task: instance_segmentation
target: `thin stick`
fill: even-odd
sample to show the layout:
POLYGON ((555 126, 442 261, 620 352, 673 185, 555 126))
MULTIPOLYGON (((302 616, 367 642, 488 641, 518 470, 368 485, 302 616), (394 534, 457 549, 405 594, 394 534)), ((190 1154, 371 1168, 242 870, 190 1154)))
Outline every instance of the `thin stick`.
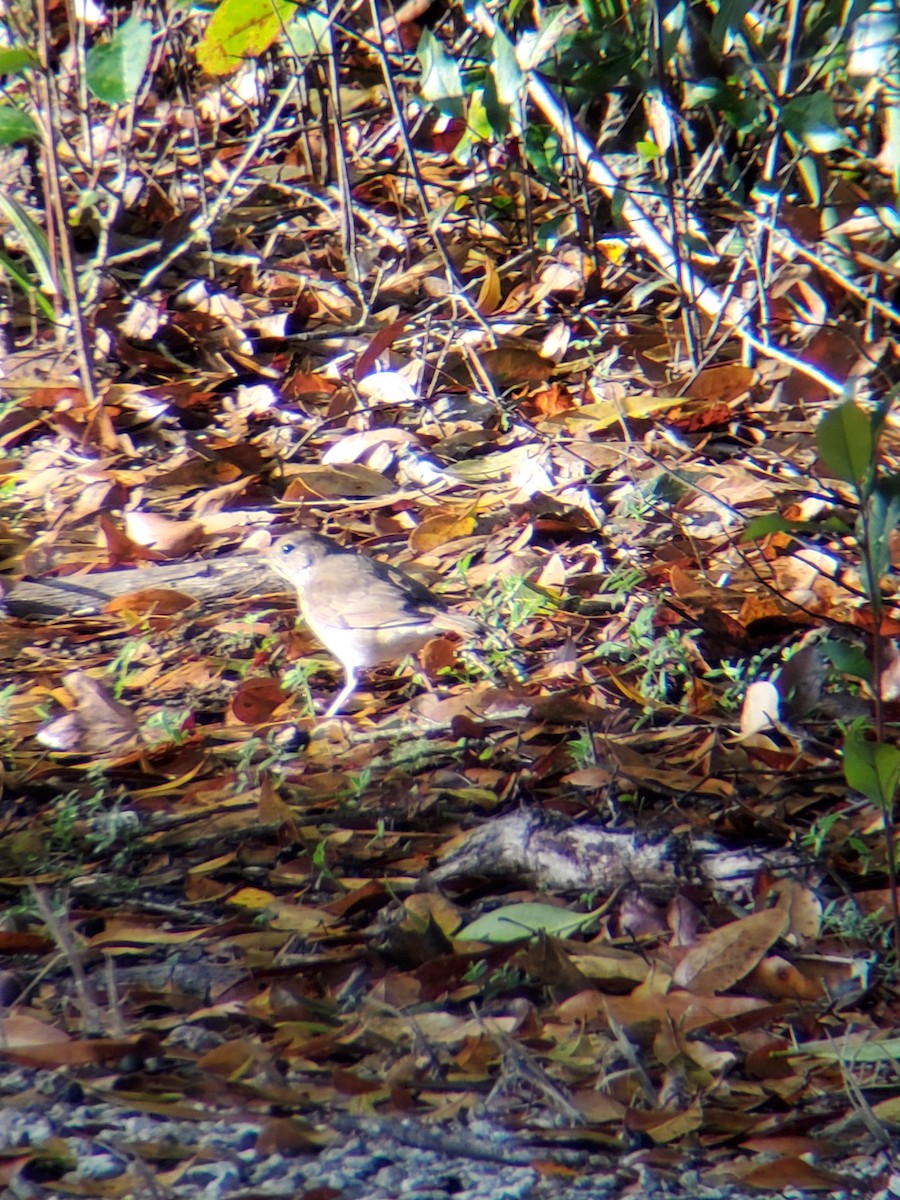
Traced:
MULTIPOLYGON (((768 358, 783 362, 817 382, 832 394, 843 395, 844 386, 813 365, 762 339, 751 326, 751 302, 741 299, 724 297, 695 270, 685 256, 676 254, 669 241, 631 193, 626 182, 618 178, 606 160, 567 116, 560 101, 543 81, 531 72, 527 64, 519 62, 526 75, 530 98, 551 124, 569 151, 577 157, 593 183, 601 189, 609 199, 624 197, 620 209, 622 219, 641 241, 645 251, 665 276, 678 285, 681 290, 705 315, 730 327, 743 343, 768 358)), ((483 4, 477 4, 474 15, 475 24, 488 39, 493 38, 497 25, 483 4)))
POLYGON ((93 408, 97 402, 93 356, 84 315, 80 301, 79 282, 66 206, 62 191, 60 162, 57 153, 55 130, 62 124, 49 68, 49 23, 48 0, 37 0, 36 9, 37 16, 39 69, 36 73, 39 117, 42 130, 41 144, 43 165, 43 180, 48 218, 52 215, 62 266, 69 317, 75 339, 78 372, 87 407, 93 408))

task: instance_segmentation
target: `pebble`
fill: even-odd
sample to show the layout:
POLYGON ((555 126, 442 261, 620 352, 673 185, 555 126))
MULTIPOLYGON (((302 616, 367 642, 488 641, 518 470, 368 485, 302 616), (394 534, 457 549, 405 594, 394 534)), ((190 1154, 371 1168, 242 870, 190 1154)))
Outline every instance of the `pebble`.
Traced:
MULTIPOLYGON (((529 1159, 554 1157, 552 1149, 528 1148, 526 1141, 482 1117, 459 1122, 447 1133, 448 1153, 440 1152, 441 1129, 407 1120, 395 1121, 334 1119, 334 1126, 350 1131, 318 1153, 260 1155, 256 1147, 264 1122, 219 1120, 189 1121, 127 1110, 119 1105, 83 1102, 84 1094, 67 1073, 17 1070, 0 1078, 0 1097, 22 1096, 23 1107, 0 1107, 0 1154, 9 1155, 54 1141, 59 1148, 60 1171, 65 1171, 64 1153, 72 1165, 57 1193, 45 1167, 31 1178, 28 1163, 7 1182, 1 1195, 9 1200, 69 1200, 74 1190, 96 1195, 96 1186, 132 1172, 142 1143, 197 1152, 199 1158, 163 1189, 170 1200, 242 1200, 246 1196, 291 1200, 318 1189, 332 1188, 342 1200, 617 1200, 758 1200, 737 1188, 711 1188, 701 1185, 702 1172, 656 1181, 652 1171, 616 1168, 614 1158, 567 1150, 576 1171, 569 1177, 538 1173, 529 1159), (484 1156, 471 1158, 463 1150, 471 1144, 484 1156)), ((900 1199, 900 1178, 883 1151, 872 1155, 871 1172, 880 1175, 880 1189, 872 1200, 900 1199)), ((165 1169, 154 1157, 141 1169, 150 1174, 165 1169)))

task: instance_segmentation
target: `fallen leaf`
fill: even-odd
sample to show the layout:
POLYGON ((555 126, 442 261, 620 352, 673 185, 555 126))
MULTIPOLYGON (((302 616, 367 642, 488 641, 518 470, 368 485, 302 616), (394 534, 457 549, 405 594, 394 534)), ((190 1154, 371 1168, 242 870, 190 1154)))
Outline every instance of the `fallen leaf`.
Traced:
POLYGON ((675 968, 672 980, 676 985, 701 994, 723 992, 751 972, 763 956, 787 929, 789 919, 784 911, 778 908, 751 915, 720 927, 702 936, 685 954, 675 968))

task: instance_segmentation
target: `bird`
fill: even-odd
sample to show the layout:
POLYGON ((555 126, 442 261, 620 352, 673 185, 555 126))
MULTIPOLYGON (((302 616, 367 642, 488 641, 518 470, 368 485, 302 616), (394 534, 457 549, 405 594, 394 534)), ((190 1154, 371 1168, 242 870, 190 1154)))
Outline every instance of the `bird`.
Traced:
POLYGON ((269 565, 278 575, 296 588, 299 608, 309 629, 341 664, 346 683, 325 712, 326 719, 336 715, 358 687, 359 672, 382 663, 396 661, 416 652, 430 639, 446 631, 470 637, 481 627, 473 617, 452 611, 424 585, 397 568, 365 554, 343 548, 338 542, 312 531, 297 531, 280 537, 264 552, 269 565))

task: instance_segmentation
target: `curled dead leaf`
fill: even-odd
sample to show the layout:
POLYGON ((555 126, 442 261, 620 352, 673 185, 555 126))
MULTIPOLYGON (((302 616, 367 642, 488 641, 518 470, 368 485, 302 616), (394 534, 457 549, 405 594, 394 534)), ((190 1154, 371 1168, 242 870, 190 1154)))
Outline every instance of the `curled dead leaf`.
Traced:
POLYGON ((40 743, 53 749, 81 752, 99 752, 120 751, 136 748, 142 741, 137 721, 130 708, 112 698, 103 684, 81 671, 71 671, 64 676, 63 683, 75 702, 74 710, 45 726, 36 736, 40 743))

